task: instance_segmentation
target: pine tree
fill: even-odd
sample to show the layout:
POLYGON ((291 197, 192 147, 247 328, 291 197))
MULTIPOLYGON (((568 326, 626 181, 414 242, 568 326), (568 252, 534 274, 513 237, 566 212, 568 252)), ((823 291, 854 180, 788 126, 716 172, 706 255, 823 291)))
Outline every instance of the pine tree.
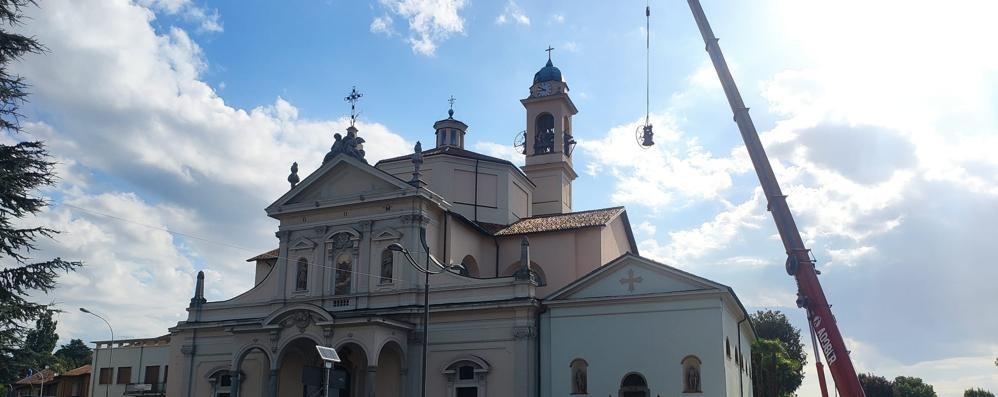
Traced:
MULTIPOLYGON (((0 356, 0 383, 8 383, 18 376, 22 369, 14 358, 23 347, 28 325, 55 310, 49 305, 36 303, 28 299, 28 293, 46 293, 55 288, 57 274, 75 269, 82 264, 57 258, 37 263, 32 255, 36 250, 36 239, 52 237, 57 231, 43 226, 21 227, 14 221, 38 213, 49 203, 35 193, 37 188, 54 184, 53 165, 43 143, 38 141, 22 141, 12 145, 0 145, 0 356)), ((20 24, 25 7, 36 6, 34 0, 0 0, 0 130, 17 138, 21 131, 19 107, 26 101, 28 84, 19 76, 8 73, 8 63, 19 60, 26 53, 41 53, 45 49, 34 38, 12 33, 12 29, 20 24)))

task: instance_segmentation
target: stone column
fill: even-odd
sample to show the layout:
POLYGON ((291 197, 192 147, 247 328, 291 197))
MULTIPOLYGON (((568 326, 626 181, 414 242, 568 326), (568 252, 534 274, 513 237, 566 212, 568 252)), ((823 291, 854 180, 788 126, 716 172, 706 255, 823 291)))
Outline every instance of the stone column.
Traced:
POLYGON ((278 383, 279 369, 275 368, 271 368, 269 376, 269 391, 268 395, 271 397, 278 397, 278 383))
POLYGON ((242 377, 239 372, 237 368, 233 370, 231 375, 232 379, 231 394, 232 397, 238 397, 240 392, 240 388, 242 380, 242 377))
POLYGON ((366 391, 364 396, 371 397, 375 397, 377 366, 367 366, 366 383, 365 387, 366 391))

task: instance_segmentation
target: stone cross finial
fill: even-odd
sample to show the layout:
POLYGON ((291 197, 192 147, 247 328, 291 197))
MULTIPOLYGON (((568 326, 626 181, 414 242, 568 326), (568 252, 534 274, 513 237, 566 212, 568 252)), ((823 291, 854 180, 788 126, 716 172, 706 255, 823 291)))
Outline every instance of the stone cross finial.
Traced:
POLYGON ((453 109, 453 105, 456 100, 452 94, 447 101, 448 101, 450 107, 449 108, 448 113, 450 118, 453 118, 454 111, 453 109))
POLYGON ((549 45, 549 47, 544 51, 548 52, 549 60, 550 62, 551 58, 551 52, 555 49, 549 45))

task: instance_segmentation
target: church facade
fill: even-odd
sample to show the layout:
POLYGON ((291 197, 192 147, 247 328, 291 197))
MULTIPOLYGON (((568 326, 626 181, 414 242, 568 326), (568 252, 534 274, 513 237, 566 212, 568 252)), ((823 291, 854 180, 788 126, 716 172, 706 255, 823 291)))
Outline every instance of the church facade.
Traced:
POLYGON ((319 397, 329 385, 332 397, 419 396, 425 379, 426 395, 455 397, 546 396, 752 396, 749 346, 755 337, 747 315, 731 288, 639 256, 624 207, 572 211, 573 116, 577 113, 559 69, 549 61, 536 75, 525 100, 526 126, 521 138, 525 167, 464 149, 468 125, 450 116, 435 123, 435 147, 423 151, 418 143, 413 154, 369 164, 364 157, 361 134, 353 125, 340 135, 318 169, 302 180, 293 166, 290 190, 266 209, 267 215, 279 220, 277 249, 247 260, 255 272, 255 287, 227 301, 206 302, 203 275, 199 276, 187 319, 171 328, 168 391, 171 396, 319 397), (341 359, 328 378, 315 346, 333 347, 341 359), (429 322, 424 322, 424 304, 429 306, 429 322))

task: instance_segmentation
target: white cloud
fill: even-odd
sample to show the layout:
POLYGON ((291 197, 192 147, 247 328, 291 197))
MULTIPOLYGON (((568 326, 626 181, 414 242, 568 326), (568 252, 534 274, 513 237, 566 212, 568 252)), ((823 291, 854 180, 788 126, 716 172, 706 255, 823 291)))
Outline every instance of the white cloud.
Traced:
POLYGON ((559 13, 557 13, 552 15, 551 20, 556 23, 564 23, 565 19, 564 15, 559 13))
MULTIPOLYGON (((410 33, 406 39, 415 53, 427 56, 433 56, 439 42, 447 39, 454 34, 464 33, 464 19, 458 14, 466 4, 465 0, 380 0, 381 4, 392 13, 408 20, 410 33)), ((374 29, 374 22, 372 22, 372 32, 374 29)))
MULTIPOLYGON (((55 205, 40 216, 46 225, 63 231, 38 254, 85 261, 87 267, 60 279, 61 286, 50 296, 35 297, 43 301, 55 300, 66 312, 59 317, 62 336, 103 338, 103 331, 73 310, 78 305, 109 314, 123 335, 142 337, 159 335, 183 316, 197 270, 203 268, 209 273, 208 298, 214 300, 230 297, 251 287, 253 278, 243 259, 274 247, 274 221, 262 215, 262 208, 288 189, 286 179, 291 161, 300 162, 302 178, 317 168, 331 144, 333 132, 344 130, 350 121, 345 116, 330 120, 303 119, 291 101, 278 96, 273 103, 248 110, 230 107, 200 77, 207 64, 199 47, 183 30, 175 27, 159 35, 153 28, 154 12, 135 3, 52 1, 37 9, 30 9, 32 22, 20 28, 48 46, 48 53, 29 56, 13 68, 32 83, 32 102, 23 110, 45 109, 46 120, 25 123, 28 135, 46 141, 59 164, 60 183, 48 192, 55 205), (163 229, 178 231, 198 239, 171 233, 163 229)), ((412 145, 377 122, 358 121, 369 161, 407 153, 412 145)), ((158 2, 163 12, 183 10, 185 2, 158 2)))
POLYGON ((595 159, 586 166, 586 172, 592 175, 608 171, 617 180, 612 198, 615 203, 641 205, 657 210, 665 210, 671 206, 683 206, 692 200, 717 199, 732 183, 730 173, 740 168, 737 161, 731 158, 716 157, 701 146, 695 138, 688 138, 677 128, 674 116, 652 114, 650 120, 655 133, 655 145, 645 149, 637 143, 636 131, 644 125, 644 118, 611 129, 605 137, 595 140, 581 140, 578 147, 595 159))
POLYGON ((507 23, 513 23, 526 26, 530 26, 530 18, 526 15, 524 10, 513 0, 509 0, 501 14, 497 16, 495 23, 499 25, 503 25, 507 23))
POLYGON ((224 30, 220 20, 220 15, 217 9, 210 11, 196 5, 190 0, 138 0, 137 3, 152 10, 170 15, 179 15, 188 20, 197 23, 199 31, 216 33, 224 30))
POLYGON ((578 44, 574 41, 563 42, 560 48, 572 53, 576 53, 580 52, 580 49, 578 44))
POLYGON ((370 25, 370 31, 373 33, 377 33, 384 34, 390 36, 394 33, 393 26, 394 21, 390 16, 386 14, 386 15, 375 17, 372 21, 370 25))
POLYGON ((491 156, 507 160, 519 166, 524 165, 525 157, 521 152, 510 144, 504 144, 480 141, 474 143, 472 146, 472 150, 491 156))

